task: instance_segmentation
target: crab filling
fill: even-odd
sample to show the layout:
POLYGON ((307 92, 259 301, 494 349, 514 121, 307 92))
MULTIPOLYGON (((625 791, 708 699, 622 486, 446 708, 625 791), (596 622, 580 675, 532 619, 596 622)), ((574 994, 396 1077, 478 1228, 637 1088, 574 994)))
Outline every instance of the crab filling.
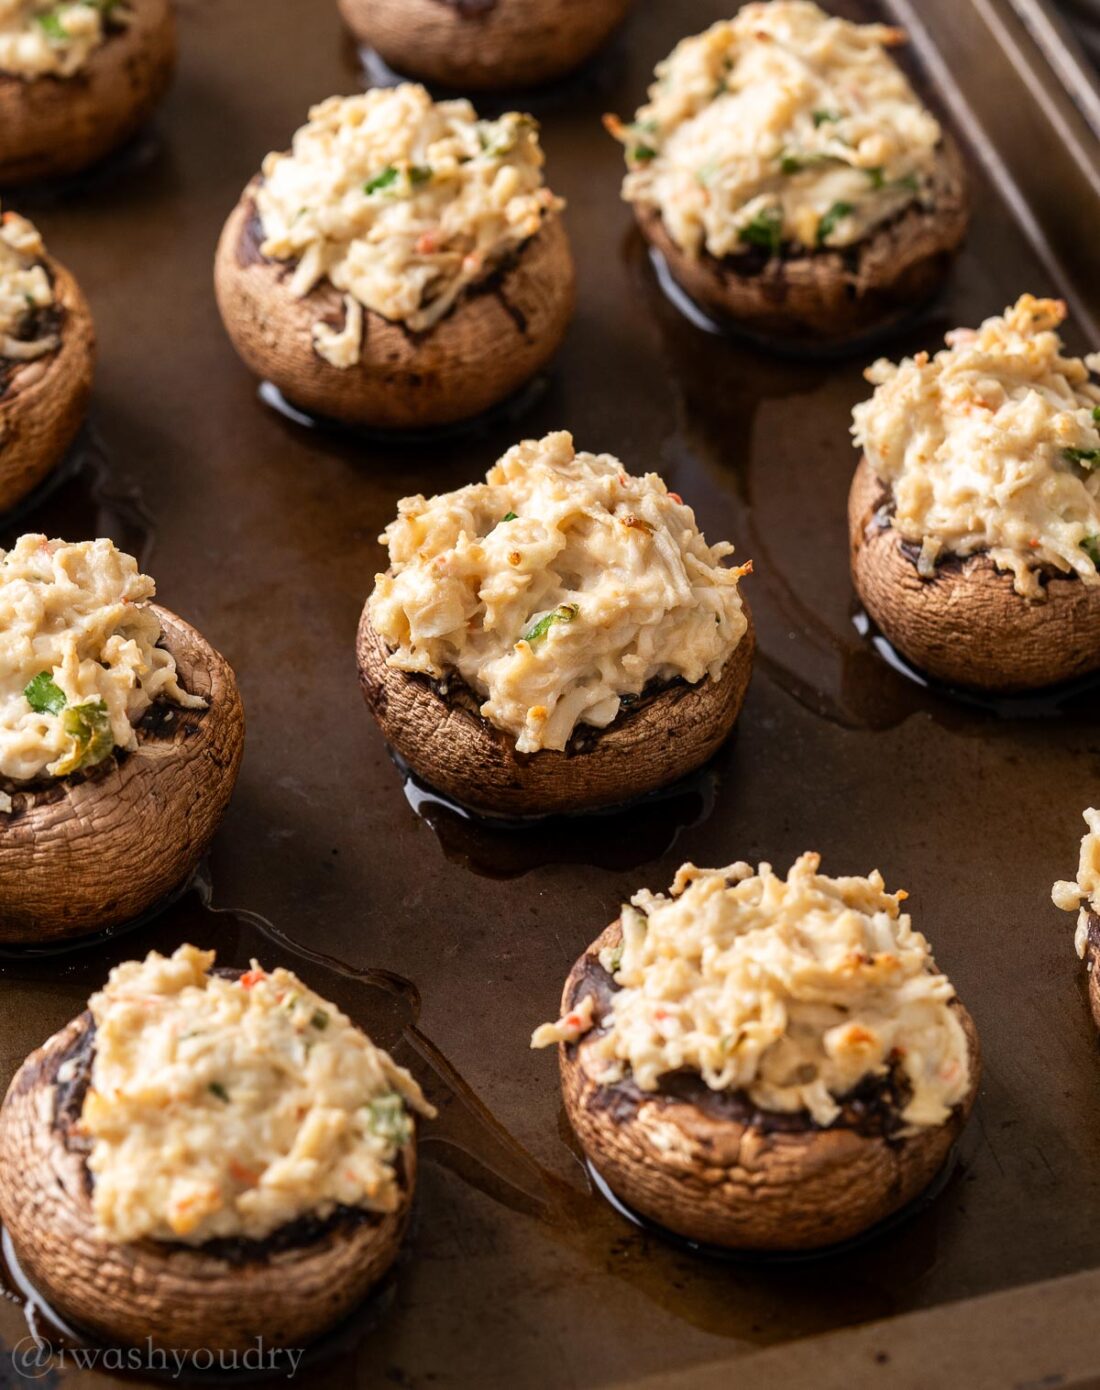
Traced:
POLYGON ((30 221, 10 211, 0 215, 0 381, 5 370, 44 357, 58 347, 60 341, 57 333, 42 326, 55 306, 53 287, 44 263, 46 250, 40 234, 30 221))
POLYGON ((422 85, 405 84, 348 98, 332 98, 311 109, 308 123, 294 134, 292 152, 268 154, 255 200, 263 235, 260 251, 269 258, 296 262, 289 284, 292 295, 303 298, 324 278, 345 294, 346 318, 342 328, 318 322, 313 329, 314 350, 338 369, 360 361, 363 308, 422 332, 440 321, 467 288, 487 278, 540 229, 545 218, 564 206, 544 185, 537 122, 513 111, 495 120, 480 120, 468 100, 433 102, 422 85))
MULTIPOLYGON (((18 784, 83 771, 118 749, 131 751, 137 747, 135 726, 156 699, 165 699, 187 708, 203 708, 206 701, 185 691, 178 682, 174 657, 160 645, 161 624, 148 602, 156 592, 153 580, 139 572, 137 562, 104 539, 73 544, 31 533, 20 537, 10 551, 0 551, 0 781, 17 790, 18 784)), ((7 793, 0 809, 11 809, 7 793)))
POLYGON ((381 539, 390 551, 391 570, 378 576, 369 603, 370 620, 390 651, 391 668, 437 678, 456 673, 480 699, 483 718, 515 737, 518 752, 565 748, 577 724, 605 727, 653 681, 717 679, 748 628, 737 583, 749 567, 733 568, 723 563, 734 548, 725 542, 708 546, 689 507, 655 474, 631 477, 614 457, 574 451, 572 436, 561 431, 511 448, 481 482, 434 498, 407 497, 381 539))
POLYGON ((216 953, 184 945, 168 958, 157 953, 116 967, 89 1005, 96 1027, 91 1079, 79 1126, 92 1145, 87 1165, 94 1177, 93 1204, 97 1233, 116 1242, 149 1238, 198 1244, 217 1238, 261 1239, 302 1216, 325 1218, 342 1206, 387 1214, 403 1201, 398 1156, 413 1134, 412 1112, 434 1114, 413 1078, 338 1010, 283 967, 268 972, 257 964, 237 979, 210 974, 216 953))
POLYGON ((622 943, 601 953, 600 962, 617 984, 609 1011, 594 1029, 593 998, 587 994, 563 1019, 536 1029, 531 1044, 540 1047, 586 1038, 583 1064, 598 1084, 612 1085, 629 1076, 643 1093, 656 1091, 662 1076, 684 1069, 697 1073, 710 1089, 740 1091, 760 1110, 784 1113, 806 1110, 814 1122, 827 1127, 841 1114, 840 1102, 863 1081, 896 1072, 905 1080, 901 1133, 944 1123, 969 1092, 969 1050, 950 981, 935 968, 928 943, 899 908, 905 893, 886 893, 881 875, 833 879, 818 873, 819 855, 804 854, 783 880, 765 863, 755 872, 743 862, 718 871, 681 867, 668 896, 641 891, 621 910, 622 943))
POLYGON ((1100 370, 1100 353, 1083 358, 1065 355, 1058 329, 1067 314, 1064 302, 1024 295, 1002 315, 986 319, 977 330, 957 329, 947 335, 947 348, 932 357, 923 352, 896 365, 880 359, 864 374, 877 390, 853 410, 853 436, 874 472, 892 493, 891 524, 900 535, 920 548, 918 570, 930 579, 940 558, 987 552, 996 567, 1012 573, 1016 592, 1032 600, 1045 598, 1041 569, 1078 577, 1088 585, 1100 584, 1100 385, 1090 374, 1100 370))
POLYGON ((886 50, 905 41, 903 32, 880 24, 858 25, 830 15, 805 0, 774 0, 742 6, 736 17, 682 41, 659 67, 648 100, 629 125, 608 117, 608 128, 624 144, 628 170, 622 190, 626 201, 659 210, 667 232, 680 249, 693 257, 705 250, 717 259, 757 249, 773 256, 789 246, 809 250, 853 246, 913 204, 932 205, 941 130, 886 50))
POLYGON ((73 3, 58 3, 54 0, 0 0, 0 72, 28 79, 46 76, 69 77, 79 72, 112 32, 129 24, 133 16, 123 0, 77 0, 73 3))
POLYGON ((1052 900, 1060 910, 1078 913, 1075 937, 1075 946, 1079 957, 1084 958, 1088 941, 1090 915, 1100 913, 1100 809, 1090 808, 1083 813, 1088 829, 1081 842, 1078 872, 1075 881, 1058 881, 1053 885, 1052 900))

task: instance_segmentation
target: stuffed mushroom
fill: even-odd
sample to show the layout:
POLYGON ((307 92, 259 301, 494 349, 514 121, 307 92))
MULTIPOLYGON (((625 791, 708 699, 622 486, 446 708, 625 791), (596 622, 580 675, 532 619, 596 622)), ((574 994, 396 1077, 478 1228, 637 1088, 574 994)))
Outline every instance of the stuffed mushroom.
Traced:
POLYGON ((243 746, 243 715, 235 678, 227 663, 192 626, 152 601, 155 583, 108 539, 73 544, 29 533, 0 555, 0 925, 0 943, 43 943, 94 932, 131 921, 163 899, 193 872, 213 837, 235 783, 243 746))
POLYGON ((571 435, 561 432, 512 447, 481 482, 437 497, 406 497, 383 537, 391 559, 364 607, 358 638, 359 670, 365 697, 389 744, 422 780, 479 812, 516 817, 593 809, 619 803, 670 783, 706 762, 728 736, 742 706, 751 670, 754 633, 738 584, 752 566, 729 567, 732 545, 706 543, 690 508, 655 475, 630 476, 615 457, 575 451, 571 435))
POLYGON ((1100 368, 1100 354, 1083 359, 1066 355, 1058 331, 1066 312, 1064 303, 1025 295, 1001 315, 947 335, 947 348, 932 357, 923 352, 896 365, 880 360, 865 374, 877 389, 853 411, 855 444, 864 451, 848 499, 853 586, 871 617, 891 643, 920 670, 951 685, 1007 694, 1046 686, 1100 669, 1100 386, 1089 373, 1100 368))
POLYGON ((936 290, 964 236, 968 220, 964 174, 956 148, 933 115, 924 108, 886 49, 904 41, 903 32, 880 24, 860 25, 828 15, 808 0, 773 0, 745 5, 735 17, 683 41, 660 66, 648 100, 629 125, 609 116, 607 126, 624 145, 628 170, 622 194, 634 207, 641 229, 684 291, 712 317, 797 350, 844 345, 906 314, 936 290))
POLYGON ((0 1215, 28 1279, 65 1318, 112 1343, 182 1349, 241 1349, 262 1341, 296 1347, 319 1335, 353 1307, 393 1262, 408 1218, 416 1175, 415 1116, 433 1114, 414 1079, 339 1011, 286 969, 217 972, 213 953, 184 944, 169 958, 156 953, 118 966, 82 1013, 25 1060, 0 1110, 0 1215))
POLYGON ((576 68, 602 46, 625 17, 634 0, 458 0, 339 0, 341 14, 356 38, 374 48, 391 67, 431 82, 468 91, 536 85, 553 80, 576 68))
POLYGON ((13 183, 73 173, 95 163, 136 133, 146 122, 166 90, 174 70, 176 51, 174 18, 170 0, 4 0, 0 7, 0 183, 13 183))
POLYGON ((559 201, 544 184, 537 123, 519 112, 481 121, 467 100, 434 103, 422 86, 408 85, 322 102, 295 136, 291 153, 271 154, 227 221, 217 252, 215 278, 219 307, 229 335, 246 364, 306 411, 352 425, 398 428, 444 425, 475 416, 514 393, 545 365, 562 341, 573 308, 574 270, 559 201))
POLYGON ((73 276, 47 253, 39 232, 28 220, 8 210, 0 218, 0 514, 24 498, 61 460, 82 423, 90 395, 94 366, 94 331, 88 306, 73 276))
POLYGON ((1075 944, 1078 956, 1085 961, 1088 973, 1088 989, 1090 1009, 1096 1026, 1100 1030, 1100 973, 1097 968, 1100 957, 1100 810, 1091 807, 1083 813, 1088 829, 1081 842, 1078 872, 1076 881, 1059 881, 1053 886, 1052 899, 1056 906, 1064 911, 1077 913, 1075 944))
POLYGON ((561 1019, 534 1032, 533 1047, 559 1044, 562 1089, 569 1118, 585 1154, 615 1194, 638 1213, 684 1238, 736 1249, 801 1251, 829 1246, 856 1236, 911 1203, 942 1168, 974 1102, 979 1080, 979 1049, 971 1018, 933 961, 928 943, 899 908, 905 893, 886 893, 881 876, 833 879, 819 873, 819 855, 804 854, 783 880, 769 866, 738 863, 720 871, 681 867, 668 896, 641 891, 576 963, 564 987, 561 1019))

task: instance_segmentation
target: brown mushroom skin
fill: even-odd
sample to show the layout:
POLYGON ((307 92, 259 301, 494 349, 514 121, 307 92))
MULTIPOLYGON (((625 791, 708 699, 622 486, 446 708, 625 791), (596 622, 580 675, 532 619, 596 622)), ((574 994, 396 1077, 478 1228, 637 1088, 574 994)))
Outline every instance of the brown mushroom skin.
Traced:
POLYGON ((603 731, 580 728, 580 736, 567 751, 543 750, 533 754, 516 753, 514 737, 492 725, 473 709, 440 694, 427 678, 388 667, 386 647, 369 618, 369 601, 362 614, 357 639, 357 658, 363 695, 386 740, 421 780, 479 813, 517 818, 597 809, 616 805, 668 785, 703 765, 728 737, 740 713, 751 674, 755 631, 746 605, 749 625, 716 682, 708 677, 693 686, 677 682, 621 716, 603 731))
POLYGON ((236 680, 227 662, 186 622, 158 605, 152 605, 163 627, 163 642, 175 657, 181 685, 209 701, 206 710, 190 710, 168 703, 154 707, 165 727, 152 737, 139 725, 139 748, 132 753, 114 754, 85 774, 57 780, 39 788, 12 792, 13 810, 0 816, 0 943, 50 943, 94 933, 135 919, 188 878, 206 851, 232 794, 243 750, 244 717, 236 680))
MULTIPOLYGON (((962 1005, 955 1001, 970 1049, 971 1086, 968 1096, 946 1123, 899 1139, 845 1127, 816 1128, 806 1116, 803 1127, 790 1127, 791 1116, 775 1116, 772 1128, 764 1111, 748 1124, 701 1108, 688 1099, 603 1086, 592 1079, 586 1067, 587 1042, 559 1046, 562 1091, 568 1118, 589 1160, 623 1202, 649 1220, 686 1239, 737 1250, 804 1251, 827 1247, 854 1238, 905 1207, 926 1188, 944 1164, 977 1098, 981 1056, 973 1020, 962 1005)), ((618 921, 607 928, 573 967, 562 996, 563 1015, 579 1003, 586 962, 622 939, 618 921)))
POLYGON ((90 1015, 85 1012, 28 1057, 13 1080, 0 1113, 0 1214, 27 1278, 65 1318, 112 1344, 179 1349, 243 1350, 261 1340, 272 1345, 299 1347, 320 1335, 349 1312, 388 1269, 396 1254, 408 1219, 416 1172, 415 1138, 401 1150, 402 1203, 396 1212, 360 1221, 352 1215, 298 1241, 234 1242, 238 1249, 226 1252, 147 1239, 122 1245, 96 1235, 85 1153, 56 1122, 59 1067, 90 1029, 90 1015))
POLYGON ((1087 984, 1089 1008, 1096 1028, 1100 1032, 1100 916, 1089 907, 1088 912, 1088 934, 1086 943, 1085 960, 1087 971, 1087 984))
POLYGON ((534 86, 554 80, 582 64, 606 42, 630 10, 633 0, 338 0, 342 18, 358 40, 373 47, 392 68, 432 83, 467 91, 534 86))
POLYGON ((949 685, 996 694, 1019 693, 1053 685, 1100 669, 1100 585, 1087 585, 1079 579, 1052 575, 1045 583, 1045 601, 1028 600, 1015 592, 1011 573, 998 570, 985 552, 966 559, 950 557, 937 564, 934 577, 923 580, 916 569, 915 552, 878 513, 890 495, 864 457, 856 469, 849 496, 850 565, 853 585, 869 615, 893 646, 920 670, 949 685))
POLYGON ((93 165, 131 137, 146 123, 166 91, 175 68, 176 50, 175 20, 170 0, 129 0, 133 18, 129 26, 111 33, 77 73, 67 79, 50 75, 29 79, 0 71, 0 186, 72 174, 93 165))
POLYGON ((77 282, 61 264, 46 256, 44 263, 52 282, 56 306, 60 313, 58 349, 44 358, 18 365, 6 376, 0 371, 0 515, 27 496, 60 462, 84 420, 91 392, 95 358, 95 336, 90 310, 77 282))
POLYGON ((637 206, 636 216, 646 240, 662 255, 675 282, 712 318, 794 352, 852 348, 871 334, 903 319, 937 292, 965 237, 969 219, 964 170, 956 145, 948 138, 944 142, 936 185, 936 203, 929 211, 914 205, 855 247, 768 259, 748 272, 749 256, 718 259, 706 252, 690 257, 670 237, 657 207, 637 206))
POLYGON ((514 260, 468 291, 442 320, 429 330, 418 334, 365 308, 361 360, 349 368, 332 367, 313 347, 312 326, 320 319, 341 327, 345 318, 344 295, 325 280, 301 300, 292 298, 285 285, 293 267, 261 256, 252 183, 222 229, 215 262, 215 288, 222 319, 237 352, 253 373, 274 383, 289 401, 312 413, 350 425, 400 430, 450 424, 474 417, 508 397, 544 367, 560 346, 573 311, 575 273, 567 236, 558 215, 547 215, 539 232, 521 247, 514 260))

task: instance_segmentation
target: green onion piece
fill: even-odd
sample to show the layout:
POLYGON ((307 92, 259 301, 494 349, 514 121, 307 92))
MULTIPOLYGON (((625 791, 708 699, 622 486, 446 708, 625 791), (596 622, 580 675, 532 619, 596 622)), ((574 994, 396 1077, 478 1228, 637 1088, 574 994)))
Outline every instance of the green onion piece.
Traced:
POLYGON ((59 714, 67 703, 66 696, 53 680, 48 671, 41 671, 25 687, 23 693, 31 708, 37 713, 59 714))
POLYGON ((1100 449, 1086 449, 1067 447, 1062 450, 1062 454, 1068 461, 1084 465, 1090 469, 1100 462, 1100 449))
POLYGON ((1100 406, 1093 407, 1092 414, 1093 420, 1098 423, 1100 423, 1100 406))
POLYGON ((739 239, 751 245, 767 250, 773 255, 778 255, 782 245, 782 212, 777 208, 769 208, 759 213, 739 231, 739 239))
POLYGON ((870 180, 873 189, 878 190, 884 187, 886 181, 884 170, 881 166, 869 168, 864 171, 870 180))
POLYGON ((396 1093, 389 1093, 369 1101, 367 1107, 369 1114, 368 1126, 376 1136, 402 1146, 411 1137, 412 1127, 401 1096, 396 1093))
POLYGON ((1084 538, 1080 543, 1081 547, 1092 561, 1099 571, 1100 569, 1100 534, 1084 538))
POLYGON ((418 186, 428 182, 432 178, 433 172, 431 166, 414 166, 409 167, 408 173, 410 182, 413 186, 418 186))
POLYGON ((397 182, 399 175, 398 169, 394 165, 389 165, 378 174, 373 177, 364 184, 364 192, 368 195, 390 188, 397 182))
POLYGON ((208 1090, 218 1098, 224 1102, 228 1103, 230 1098, 228 1092, 223 1084, 219 1082, 213 1082, 208 1084, 208 1090))
POLYGON ((783 175, 790 175, 799 172, 805 167, 803 160, 797 156, 787 153, 782 156, 780 162, 780 170, 783 175))
POLYGON ((69 36, 61 21, 59 15, 54 11, 49 11, 36 17, 38 23, 49 40, 56 42, 66 42, 69 36))
POLYGON ((822 124, 839 122, 841 118, 839 114, 824 110, 816 110, 812 113, 812 117, 815 128, 819 128, 822 124))
POLYGON ((545 636, 553 624, 559 622, 565 623, 573 621, 576 617, 579 610, 577 606, 572 604, 563 604, 537 621, 524 636, 521 640, 531 643, 537 642, 545 636))
POLYGON ((508 522, 517 519, 517 515, 514 511, 510 511, 502 518, 502 522, 508 522))
POLYGON ((817 245, 822 245, 827 237, 832 234, 839 222, 850 215, 854 210, 853 205, 846 202, 840 201, 833 204, 823 216, 817 230, 817 245))
POLYGON ((644 143, 639 143, 630 149, 629 153, 629 157, 633 162, 646 163, 657 157, 657 152, 654 148, 644 143))
POLYGON ((319 1009, 314 1011, 310 1021, 312 1026, 320 1030, 327 1028, 329 1020, 329 1016, 326 1011, 319 1009))
POLYGON ((102 761, 114 748, 114 740, 106 704, 101 698, 66 707, 61 714, 62 728, 71 741, 68 753, 54 766, 54 775, 63 776, 102 761))

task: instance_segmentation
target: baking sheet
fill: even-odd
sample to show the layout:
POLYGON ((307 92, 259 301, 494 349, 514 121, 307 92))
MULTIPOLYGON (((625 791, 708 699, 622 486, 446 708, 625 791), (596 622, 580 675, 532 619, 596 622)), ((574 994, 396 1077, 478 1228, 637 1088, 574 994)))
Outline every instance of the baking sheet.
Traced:
MULTIPOLYGON (((242 777, 202 883, 157 920, 127 936, 58 957, 0 962, 0 1084, 121 959, 189 938, 233 961, 289 962, 375 1030, 427 1083, 443 1115, 424 1131, 417 1215, 398 1268, 377 1296, 306 1360, 296 1383, 311 1385, 606 1385, 666 1371, 688 1382, 704 1362, 744 1363, 765 1351, 780 1384, 786 1343, 926 1309, 934 1331, 939 1306, 1100 1267, 1098 1059, 1067 918, 1050 907, 1049 884, 1074 869, 1083 807, 1095 801, 1100 771, 1094 690, 994 709, 941 697, 889 667, 858 628, 847 573, 844 503, 855 457, 847 438, 850 406, 866 394, 861 360, 797 365, 698 330, 664 298, 619 192, 621 152, 599 127, 602 111, 632 112, 658 57, 729 8, 712 0, 644 0, 615 45, 585 74, 522 101, 542 119, 550 184, 565 197, 579 271, 579 310, 559 362, 519 416, 505 412, 466 434, 411 444, 354 438, 292 424, 265 406, 220 329, 210 283, 219 226, 267 149, 283 147, 313 101, 360 84, 360 64, 330 5, 279 0, 183 0, 181 74, 151 138, 72 190, 11 197, 83 283, 96 318, 102 352, 90 429, 58 487, 14 527, 124 541, 157 577, 161 600, 196 624, 236 667, 249 721, 242 777), (986 1054, 981 1099, 939 1199, 888 1234, 829 1261, 704 1260, 626 1222, 593 1193, 563 1121, 553 1055, 527 1051, 530 1029, 553 1015, 568 965, 638 887, 666 888, 679 864, 766 859, 783 869, 810 847, 834 875, 879 869, 900 888, 976 1019, 986 1054), (709 539, 731 538, 756 571, 745 587, 759 632, 757 669, 737 734, 708 769, 665 800, 614 815, 514 832, 481 829, 404 786, 358 695, 352 646, 359 609, 384 556, 375 539, 404 494, 452 489, 477 477, 515 439, 569 427, 581 448, 613 451, 633 470, 655 468, 693 505, 709 539)), ((1000 309, 1021 291, 1068 293, 1082 323, 1100 310, 1097 283, 1065 260, 1056 232, 1096 222, 1086 174, 1036 188, 1014 180, 1020 141, 1043 143, 1043 111, 1023 85, 1009 97, 1018 145, 1005 145, 987 113, 979 76, 1001 57, 972 36, 974 95, 946 88, 967 45, 934 46, 938 32, 962 33, 970 8, 929 0, 919 7, 924 76, 971 148, 975 199, 972 241, 940 302, 879 349, 897 357, 1000 309)), ((0 1299, 0 1341, 12 1348, 28 1335, 21 1301, 0 1299)), ((114 1377, 53 1364, 64 1385, 102 1387, 114 1377)), ((966 1324, 971 1342, 997 1332, 980 1302, 966 1324)), ((863 18, 882 11, 864 0, 832 7, 863 18)))

